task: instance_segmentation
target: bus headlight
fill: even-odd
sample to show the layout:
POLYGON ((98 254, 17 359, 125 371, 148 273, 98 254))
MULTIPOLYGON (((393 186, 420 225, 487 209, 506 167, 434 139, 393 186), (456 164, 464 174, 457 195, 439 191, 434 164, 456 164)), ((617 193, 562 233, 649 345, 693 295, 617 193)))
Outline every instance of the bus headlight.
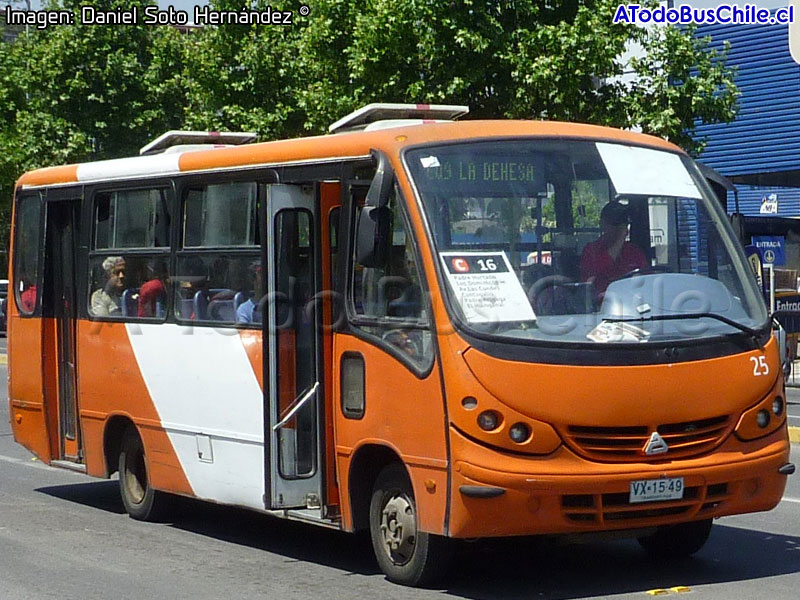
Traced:
POLYGON ((518 444, 521 444, 528 440, 531 434, 530 428, 525 423, 519 422, 511 426, 509 430, 509 436, 511 440, 518 444))
POLYGON ((490 410, 486 410, 479 414, 477 419, 479 427, 483 430, 488 432, 497 429, 501 422, 501 418, 497 412, 490 410))
POLYGON ((745 411, 741 416, 735 428, 735 435, 741 440, 747 441, 761 438, 772 433, 785 424, 786 419, 785 402, 780 385, 776 384, 772 391, 759 402, 745 411))

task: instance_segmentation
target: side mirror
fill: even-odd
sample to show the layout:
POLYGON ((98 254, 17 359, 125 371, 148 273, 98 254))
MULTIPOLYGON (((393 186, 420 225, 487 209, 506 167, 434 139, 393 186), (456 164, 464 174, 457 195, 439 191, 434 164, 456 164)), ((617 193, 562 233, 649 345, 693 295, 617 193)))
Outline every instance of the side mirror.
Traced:
POLYGON ((366 195, 366 202, 360 213, 357 226, 356 239, 356 258, 359 263, 368 268, 384 267, 387 262, 391 243, 391 211, 388 206, 394 183, 394 172, 388 157, 382 152, 372 149, 372 154, 377 160, 376 172, 366 195))
POLYGON ((788 378, 791 371, 791 365, 786 331, 776 319, 773 319, 773 334, 775 337, 778 344, 780 357, 785 377, 788 378))
POLYGON ((385 205, 381 207, 371 206, 364 206, 359 215, 356 238, 356 258, 359 263, 368 268, 384 267, 387 261, 391 242, 391 210, 385 205))
POLYGON ((373 149, 371 154, 377 158, 377 169, 366 196, 366 205, 374 207, 385 207, 388 203, 394 182, 394 172, 388 157, 382 152, 373 149))

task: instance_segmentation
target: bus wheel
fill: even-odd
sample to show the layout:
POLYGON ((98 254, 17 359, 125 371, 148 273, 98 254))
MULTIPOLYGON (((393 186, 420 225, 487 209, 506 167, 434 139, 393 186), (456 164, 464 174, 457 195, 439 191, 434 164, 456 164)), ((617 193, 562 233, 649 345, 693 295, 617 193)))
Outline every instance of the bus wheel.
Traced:
POLYGON ((418 530, 417 513, 412 487, 404 467, 399 463, 393 463, 386 467, 377 478, 370 503, 370 535, 377 562, 390 581, 408 586, 421 586, 429 584, 445 573, 452 557, 452 547, 451 540, 418 530))
POLYGON ((648 554, 654 557, 663 559, 687 557, 699 551, 707 541, 712 527, 712 519, 688 522, 670 526, 659 527, 653 534, 639 538, 638 541, 648 554))
POLYGON ((122 444, 119 459, 119 481, 122 500, 126 510, 132 518, 145 521, 153 520, 157 517, 158 499, 158 493, 150 485, 143 446, 139 436, 134 429, 130 428, 125 434, 122 444))

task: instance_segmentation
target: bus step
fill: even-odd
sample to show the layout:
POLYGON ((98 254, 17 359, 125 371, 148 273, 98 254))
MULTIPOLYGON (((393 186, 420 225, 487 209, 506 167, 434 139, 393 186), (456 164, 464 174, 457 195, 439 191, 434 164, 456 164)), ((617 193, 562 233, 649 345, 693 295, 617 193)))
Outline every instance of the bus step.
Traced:
POLYGON ((52 460, 50 463, 51 466, 70 470, 82 473, 86 473, 86 465, 63 460, 52 460))

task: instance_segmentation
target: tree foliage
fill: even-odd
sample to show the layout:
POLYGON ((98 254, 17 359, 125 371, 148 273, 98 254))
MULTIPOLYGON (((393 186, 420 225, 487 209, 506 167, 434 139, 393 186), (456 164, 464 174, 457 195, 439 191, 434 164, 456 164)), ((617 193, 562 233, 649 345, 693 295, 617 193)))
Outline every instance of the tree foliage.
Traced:
MULTIPOLYGON (((672 140, 695 153, 701 145, 690 137, 696 123, 732 120, 737 94, 723 57, 708 52, 707 41, 694 39, 692 29, 647 29, 611 22, 618 0, 443 1, 439 0, 308 0, 312 12, 306 18, 295 11, 293 26, 255 26, 227 25, 184 32, 165 26, 54 26, 20 35, 13 43, 0 43, 0 209, 9 202, 13 183, 24 170, 49 165, 132 155, 145 143, 168 129, 254 130, 264 140, 325 132, 328 124, 364 104, 377 101, 467 104, 471 109, 470 118, 525 118, 579 121, 643 130, 672 140), (621 58, 631 42, 644 50, 626 66, 621 58)), ((50 6, 75 10, 88 3, 105 10, 146 6, 152 0, 53 0, 50 6)), ((211 0, 214 8, 239 10, 242 0, 211 0)), ((253 8, 264 9, 270 0, 253 0, 253 8)))

